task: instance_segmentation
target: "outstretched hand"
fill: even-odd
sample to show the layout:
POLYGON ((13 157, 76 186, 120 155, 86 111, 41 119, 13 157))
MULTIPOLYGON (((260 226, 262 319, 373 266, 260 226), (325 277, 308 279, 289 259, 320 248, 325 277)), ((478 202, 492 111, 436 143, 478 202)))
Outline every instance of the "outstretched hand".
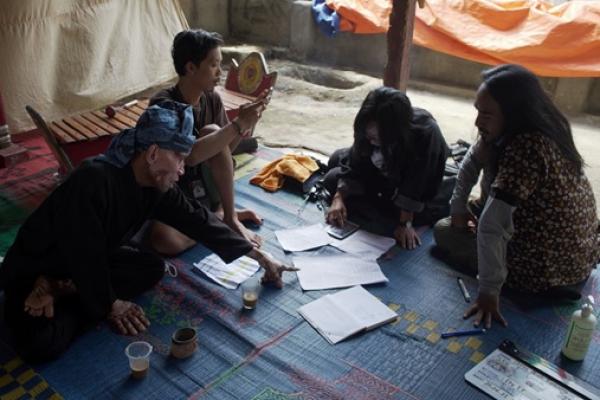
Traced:
POLYGON ((127 301, 117 299, 113 304, 108 319, 119 334, 133 336, 145 331, 149 327, 150 322, 146 317, 142 308, 137 304, 127 301))
POLYGON ((282 275, 284 271, 298 271, 298 268, 288 266, 282 263, 266 254, 261 252, 261 255, 258 259, 260 266, 266 270, 261 280, 261 284, 270 284, 278 288, 282 288, 283 286, 282 275))
POLYGON ((480 293, 479 294, 474 304, 464 313, 463 318, 465 319, 474 315, 474 326, 479 326, 483 321, 485 329, 491 329, 492 318, 507 328, 508 323, 500 312, 499 307, 499 296, 480 293))

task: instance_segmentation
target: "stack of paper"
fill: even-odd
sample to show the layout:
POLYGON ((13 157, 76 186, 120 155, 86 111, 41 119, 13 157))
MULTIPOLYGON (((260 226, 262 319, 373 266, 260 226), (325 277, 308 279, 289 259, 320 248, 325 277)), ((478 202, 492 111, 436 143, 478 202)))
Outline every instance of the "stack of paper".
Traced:
POLYGON ((324 296, 299 308, 298 312, 323 336, 333 345, 363 330, 370 330, 397 319, 397 314, 359 285, 336 293, 324 296))
POLYGON ((363 230, 359 230, 343 240, 334 239, 330 244, 335 247, 347 253, 356 255, 362 258, 373 260, 377 259, 395 245, 395 239, 378 235, 363 230))
POLYGON ((343 254, 336 255, 302 256, 293 256, 293 262, 294 266, 300 269, 297 273, 300 284, 303 290, 318 290, 347 287, 356 285, 388 282, 388 280, 382 272, 376 261, 358 258, 354 256, 343 254))
POLYGON ((245 256, 238 259, 229 264, 225 264, 216 254, 211 254, 193 265, 215 282, 229 289, 236 289, 239 284, 257 272, 260 267, 257 261, 245 256))
POLYGON ((287 251, 303 251, 324 246, 331 243, 332 239, 325 231, 324 227, 320 224, 313 225, 299 228, 284 230, 279 230, 274 232, 283 249, 287 251))

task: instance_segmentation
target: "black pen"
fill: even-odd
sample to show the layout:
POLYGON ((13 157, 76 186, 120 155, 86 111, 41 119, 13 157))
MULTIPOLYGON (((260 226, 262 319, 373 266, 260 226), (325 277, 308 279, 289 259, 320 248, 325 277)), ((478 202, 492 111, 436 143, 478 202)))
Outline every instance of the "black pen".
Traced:
POLYGON ((463 295, 466 302, 468 303, 471 301, 471 297, 463 281, 459 276, 457 279, 457 280, 459 287, 463 295))
POLYGON ((487 330, 482 328, 478 328, 476 329, 461 331, 447 332, 441 334, 441 338, 447 338, 461 336, 468 336, 484 334, 487 330))

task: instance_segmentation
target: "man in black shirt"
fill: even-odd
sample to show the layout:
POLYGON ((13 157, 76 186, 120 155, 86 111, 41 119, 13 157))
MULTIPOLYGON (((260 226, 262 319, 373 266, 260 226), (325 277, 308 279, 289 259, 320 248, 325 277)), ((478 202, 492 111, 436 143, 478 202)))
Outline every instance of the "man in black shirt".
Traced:
POLYGON ((135 128, 126 130, 114 138, 105 154, 82 163, 25 221, 5 258, 0 276, 5 288, 5 319, 14 334, 19 352, 27 359, 41 360, 55 358, 66 350, 73 338, 91 324, 107 318, 120 334, 137 335, 150 325, 141 308, 129 300, 155 285, 164 273, 164 262, 155 254, 123 246, 147 219, 154 219, 174 227, 216 253, 227 263, 245 255, 257 260, 266 271, 263 280, 281 287, 281 272, 289 269, 253 247, 251 243, 233 231, 204 207, 192 207, 176 184, 194 142, 192 131, 193 120, 191 107, 174 102, 151 106, 140 118, 135 128))

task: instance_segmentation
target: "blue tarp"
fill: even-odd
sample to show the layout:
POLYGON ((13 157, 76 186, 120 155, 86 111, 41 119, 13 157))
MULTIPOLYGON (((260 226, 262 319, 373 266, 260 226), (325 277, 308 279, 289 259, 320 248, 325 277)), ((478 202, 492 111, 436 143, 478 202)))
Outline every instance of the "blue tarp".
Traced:
MULTIPOLYGON (((560 348, 574 305, 554 306, 537 304, 528 299, 524 302, 502 298, 502 308, 510 328, 495 327, 483 336, 441 340, 438 334, 452 328, 465 329, 472 323, 462 319, 466 304, 456 283, 457 273, 432 256, 432 233, 429 229, 422 234, 423 245, 414 251, 399 250, 393 259, 381 262, 382 269, 390 283, 365 287, 400 315, 398 321, 369 332, 361 334, 332 346, 298 315, 296 308, 332 291, 302 292, 295 274, 286 273, 284 290, 265 289, 255 312, 242 312, 240 290, 226 290, 194 270, 191 264, 209 253, 199 245, 171 262, 178 268, 179 277, 166 276, 155 289, 138 299, 152 323, 148 332, 135 338, 118 336, 103 323, 79 339, 61 359, 34 367, 36 383, 42 380, 66 399, 114 398, 119 399, 343 399, 486 399, 485 395, 464 381, 465 373, 506 339, 557 364, 589 382, 596 383, 600 372, 600 335, 596 335, 584 363, 571 363, 560 358, 560 348), (151 358, 151 370, 146 378, 138 381, 130 378, 124 348, 134 339, 152 342, 155 350, 151 358), (198 329, 200 349, 190 358, 182 361, 168 356, 170 339, 175 328, 192 325, 198 329)), ((247 177, 235 183, 238 206, 252 208, 264 217, 265 223, 259 231, 266 241, 265 248, 276 257, 290 259, 279 247, 272 231, 322 220, 322 213, 311 203, 302 212, 302 198, 281 191, 271 194, 249 184, 247 177)), ((600 275, 595 271, 584 291, 600 299, 600 275)), ((15 379, 6 387, 7 376, 21 376, 26 366, 0 377, 0 395, 15 387, 15 379)), ((14 365, 16 357, 5 345, 0 351, 3 366, 14 365)), ((474 294, 477 288, 475 278, 463 276, 469 290, 474 294)), ((327 247, 319 252, 338 251, 327 247)))

